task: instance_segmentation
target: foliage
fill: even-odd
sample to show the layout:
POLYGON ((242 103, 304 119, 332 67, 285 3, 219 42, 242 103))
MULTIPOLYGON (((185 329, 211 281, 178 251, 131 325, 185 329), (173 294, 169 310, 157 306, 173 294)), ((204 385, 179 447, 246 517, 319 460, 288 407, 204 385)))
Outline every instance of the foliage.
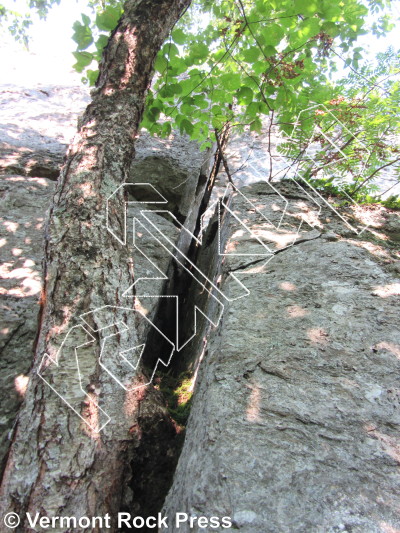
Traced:
POLYGON ((159 372, 156 377, 155 382, 157 388, 163 393, 170 416, 181 426, 185 426, 190 413, 193 381, 191 375, 187 373, 183 373, 177 377, 175 377, 169 374, 159 372))
MULTIPOLYGON (((8 8, 2 4, 0 4, 0 26, 6 26, 9 32, 13 35, 16 40, 22 42, 28 49, 29 39, 29 29, 32 24, 31 12, 21 13, 13 9, 8 8)), ((52 5, 59 4, 61 0, 27 0, 27 8, 32 11, 36 12, 40 18, 45 18, 52 5)))
MULTIPOLYGON (((398 82, 394 76, 399 70, 399 57, 393 49, 378 57, 375 65, 363 62, 363 49, 355 44, 358 36, 366 32, 366 17, 372 13, 374 20, 369 31, 378 36, 390 30, 393 24, 389 14, 382 9, 390 3, 384 0, 343 0, 334 4, 325 0, 199 0, 193 4, 174 29, 158 55, 155 63, 156 77, 148 96, 142 126, 155 135, 166 136, 175 128, 201 143, 203 149, 211 146, 213 134, 219 135, 228 124, 229 130, 262 132, 266 125, 278 116, 277 125, 294 139, 287 155, 296 163, 311 144, 320 143, 320 149, 310 165, 309 159, 302 167, 305 179, 313 179, 319 188, 346 187, 346 192, 365 202, 375 192, 373 178, 379 176, 380 169, 397 163, 397 147, 399 97, 398 82), (313 102, 323 105, 329 112, 315 110, 305 118, 293 136, 293 124, 301 112, 310 107, 313 102), (337 70, 338 61, 352 72, 335 84, 328 76, 337 70), (330 132, 335 138, 340 136, 341 158, 324 137, 330 132), (332 169, 326 177, 321 176, 320 167, 332 169), (324 134, 314 135, 317 126, 324 134)), ((87 82, 94 84, 98 71, 87 67, 99 59, 107 39, 106 35, 115 25, 121 10, 120 4, 114 1, 97 7, 93 21, 86 16, 74 25, 74 38, 78 44, 76 70, 86 72, 87 82)))
MULTIPOLYGON (((397 159, 398 148, 393 139, 398 134, 397 117, 399 101, 398 83, 393 74, 399 70, 399 57, 392 49, 378 59, 376 66, 363 62, 363 50, 355 41, 368 30, 377 36, 385 34, 394 24, 388 8, 392 3, 388 0, 258 0, 195 0, 176 26, 157 56, 155 63, 156 77, 147 97, 147 103, 141 126, 153 134, 166 137, 175 129, 200 142, 202 149, 210 147, 214 137, 227 129, 238 132, 248 129, 254 132, 264 132, 272 122, 293 139, 286 144, 286 155, 301 168, 305 178, 317 180, 320 187, 354 186, 347 191, 360 199, 374 193, 373 178, 379 176, 379 168, 397 159), (331 148, 322 134, 315 134, 315 128, 340 139, 341 157, 331 148), (344 64, 351 73, 338 82, 332 81, 331 74, 344 64), (312 162, 302 157, 309 147, 317 143, 321 146, 312 162), (293 125, 299 115, 315 103, 322 107, 302 116, 301 125, 294 130, 293 125), (327 176, 322 176, 320 167, 335 169, 327 176), (368 21, 368 16, 373 17, 372 26, 368 21)), ((74 68, 82 74, 84 82, 94 85, 98 75, 98 65, 110 33, 116 26, 124 8, 121 0, 88 0, 89 12, 81 15, 81 19, 75 22, 73 38, 77 45, 74 68)), ((29 0, 29 7, 44 16, 51 5, 61 0, 29 0)))
MULTIPOLYGON (((400 102, 400 55, 391 48, 384 53, 378 54, 375 62, 369 62, 336 83, 332 88, 332 99, 323 105, 316 106, 300 114, 296 130, 291 132, 291 139, 284 146, 292 160, 301 160, 300 164, 302 176, 311 181, 314 186, 338 194, 341 190, 361 202, 375 202, 380 199, 379 190, 384 191, 375 184, 382 172, 390 172, 393 179, 400 181, 400 144, 399 140, 400 128, 399 116, 400 102)), ((396 202, 392 196, 390 203, 392 207, 396 202)))
POLYGON ((159 54, 155 66, 159 76, 149 96, 143 126, 157 134, 168 134, 171 128, 177 128, 209 147, 209 131, 221 131, 227 121, 240 132, 246 124, 253 131, 261 131, 263 118, 273 111, 284 111, 292 115, 309 101, 311 88, 313 98, 324 98, 326 91, 326 59, 335 37, 349 47, 361 31, 367 9, 355 0, 347 0, 336 6, 322 0, 283 0, 233 1, 220 0, 198 6, 199 13, 209 21, 202 31, 192 25, 192 31, 185 20, 181 21, 159 54), (157 122, 161 115, 164 119, 163 123, 157 122))

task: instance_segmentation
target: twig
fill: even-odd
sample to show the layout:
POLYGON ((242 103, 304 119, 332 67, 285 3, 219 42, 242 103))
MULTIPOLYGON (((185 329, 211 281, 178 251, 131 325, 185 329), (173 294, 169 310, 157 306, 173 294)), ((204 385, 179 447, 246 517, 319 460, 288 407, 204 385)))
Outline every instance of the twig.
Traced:
POLYGON ((224 144, 226 144, 227 138, 227 130, 229 130, 229 128, 226 124, 222 131, 222 141, 217 129, 214 130, 217 143, 218 150, 221 157, 223 163, 224 169, 227 175, 228 181, 235 187, 229 168, 224 152, 224 144))

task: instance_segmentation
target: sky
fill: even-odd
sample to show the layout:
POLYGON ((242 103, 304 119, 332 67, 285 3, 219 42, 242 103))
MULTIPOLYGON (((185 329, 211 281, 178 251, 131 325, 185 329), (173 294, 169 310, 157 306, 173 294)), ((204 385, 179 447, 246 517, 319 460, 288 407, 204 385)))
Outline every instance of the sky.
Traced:
MULTIPOLYGON (((27 86, 56 84, 57 85, 79 85, 81 76, 73 71, 72 67, 74 60, 72 53, 75 47, 72 37, 72 25, 80 16, 80 12, 88 12, 87 1, 83 0, 61 0, 61 4, 53 6, 46 21, 41 21, 37 16, 33 16, 34 23, 30 31, 31 37, 30 52, 25 51, 22 46, 14 42, 11 36, 4 32, 0 46, 0 71, 2 75, 1 84, 11 84, 27 86)), ((396 29, 384 38, 378 39, 367 36, 360 38, 360 46, 365 46, 373 54, 379 51, 384 51, 390 44, 400 49, 400 38, 396 29)), ((2 4, 11 9, 22 12, 26 12, 26 0, 2 0, 2 4)), ((394 0, 392 4, 398 16, 400 16, 400 0, 394 0)))
MULTIPOLYGON (((80 18, 80 12, 88 12, 87 2, 83 0, 62 0, 60 5, 55 5, 50 11, 46 21, 41 20, 36 16, 31 16, 34 22, 30 30, 31 40, 28 53, 22 45, 15 42, 7 32, 3 32, 0 48, 0 71, 2 75, 1 84, 7 83, 26 86, 55 84, 56 85, 79 85, 81 76, 73 71, 72 66, 75 62, 72 53, 75 49, 75 44, 72 38, 73 31, 72 26, 75 21, 80 18)), ((11 9, 22 12, 26 12, 26 0, 3 0, 2 4, 11 9)))

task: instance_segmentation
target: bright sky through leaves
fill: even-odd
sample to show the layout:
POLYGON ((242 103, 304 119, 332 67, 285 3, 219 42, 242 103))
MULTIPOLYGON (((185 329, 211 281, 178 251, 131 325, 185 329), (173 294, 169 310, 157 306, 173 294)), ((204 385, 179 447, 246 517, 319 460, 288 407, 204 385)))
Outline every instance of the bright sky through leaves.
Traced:
MULTIPOLYGON (((80 18, 80 13, 88 12, 87 1, 83 0, 62 0, 60 5, 54 5, 50 11, 46 21, 40 20, 38 16, 32 14, 33 24, 30 29, 31 41, 29 53, 20 44, 15 43, 12 37, 4 32, 2 42, 0 46, 0 67, 3 74, 2 83, 14 83, 27 86, 38 83, 45 84, 80 83, 80 76, 71 69, 75 61, 71 53, 77 48, 72 39, 72 26, 75 21, 80 18)), ((378 39, 370 36, 359 37, 360 46, 366 47, 373 56, 377 52, 383 51, 390 45, 400 48, 400 39, 398 30, 394 29, 383 38, 378 39)), ((5 7, 22 13, 26 12, 26 0, 3 0, 2 3, 5 7)), ((394 10, 400 17, 400 9, 398 3, 394 10)))

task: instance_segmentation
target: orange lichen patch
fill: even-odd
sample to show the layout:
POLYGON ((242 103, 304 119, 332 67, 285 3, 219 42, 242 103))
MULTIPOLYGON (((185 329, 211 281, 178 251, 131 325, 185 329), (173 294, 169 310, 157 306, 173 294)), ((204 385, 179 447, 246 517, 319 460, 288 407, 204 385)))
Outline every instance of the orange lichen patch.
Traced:
MULTIPOLYGON (((71 318, 75 309, 75 305, 71 307, 65 306, 62 309, 64 318, 62 323, 54 326, 50 328, 47 339, 49 339, 59 335, 68 330, 71 326, 71 318)), ((72 303, 76 304, 79 300, 79 296, 77 296, 72 303)))
POLYGON ((81 184, 77 187, 82 191, 82 194, 83 198, 87 198, 93 196, 94 196, 93 185, 94 184, 90 182, 86 182, 81 184))
POLYGON ((238 230, 236 230, 231 237, 233 239, 244 236, 244 230, 240 229, 238 230))
POLYGON ((305 309, 298 305, 291 305, 286 308, 286 310, 288 314, 291 318, 297 318, 306 316, 310 312, 306 309, 305 309))
POLYGON ((377 350, 386 350, 390 352, 398 358, 400 359, 400 346, 396 344, 384 341, 376 345, 377 350))
POLYGON ((135 51, 137 47, 137 37, 131 33, 129 29, 127 28, 123 36, 125 41, 129 56, 129 60, 125 64, 125 71, 124 75, 121 79, 120 86, 121 89, 126 88, 131 80, 134 73, 136 62, 136 53, 135 51))
POLYGON ((307 335, 311 342, 315 344, 323 345, 327 345, 328 341, 328 335, 326 331, 322 328, 312 328, 307 331, 307 335))
POLYGON ((384 240, 389 240, 389 238, 386 234, 379 232, 375 230, 369 229, 370 233, 371 233, 376 237, 379 239, 384 240))
POLYGON ((283 282, 278 286, 282 289, 286 291, 296 291, 297 289, 297 288, 293 283, 289 282, 283 282))
POLYGON ((23 374, 21 374, 14 378, 14 385, 17 392, 21 397, 24 397, 29 383, 29 377, 23 374))
POLYGON ((261 398, 260 387, 257 385, 252 385, 248 387, 252 390, 251 391, 248 401, 246 412, 247 420, 251 422, 260 422, 260 406, 261 398))
POLYGON ((385 217, 384 217, 386 210, 382 206, 376 205, 353 205, 348 207, 356 219, 360 221, 364 225, 368 225, 376 228, 385 225, 385 217))
POLYGON ((382 286, 376 286, 374 289, 372 294, 380 297, 385 298, 392 296, 399 296, 400 294, 400 283, 392 283, 394 284, 390 284, 382 286))
POLYGON ((305 222, 315 229, 316 227, 322 228, 323 226, 317 212, 309 210, 305 213, 302 213, 300 218, 305 222))

